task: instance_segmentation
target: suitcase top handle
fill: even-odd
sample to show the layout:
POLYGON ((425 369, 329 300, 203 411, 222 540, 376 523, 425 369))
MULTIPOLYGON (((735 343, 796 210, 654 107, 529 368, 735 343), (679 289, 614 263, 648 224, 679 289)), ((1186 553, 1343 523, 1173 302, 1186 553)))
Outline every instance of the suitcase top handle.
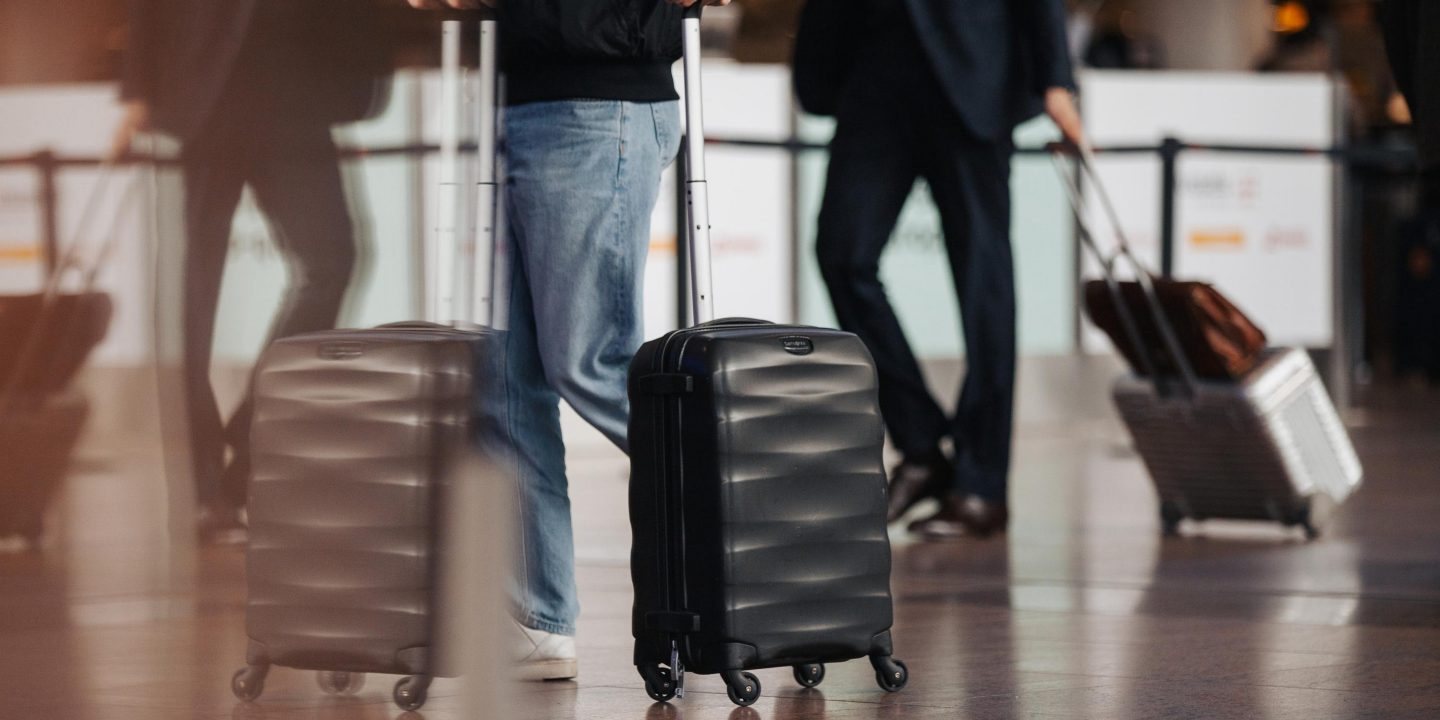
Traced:
POLYGON ((682 23, 685 102, 684 112, 686 125, 684 176, 687 211, 687 230, 688 256, 690 261, 692 317, 697 325, 714 319, 712 292, 710 223, 704 147, 703 108, 703 93, 701 81, 701 46, 700 19, 704 0, 698 0, 685 10, 682 23))
POLYGON ((1082 244, 1100 264, 1102 276, 1112 298, 1123 329, 1136 349, 1142 371, 1155 383, 1157 390, 1163 390, 1163 379, 1159 373, 1149 345, 1144 341, 1131 308, 1126 303, 1114 270, 1121 259, 1132 267, 1166 351, 1178 371, 1187 396, 1194 398, 1198 390, 1197 376, 1159 299, 1154 287, 1153 274, 1134 254, 1112 201, 1095 168, 1093 151, 1088 147, 1051 143, 1048 148, 1076 219, 1078 234, 1082 244), (1100 248, 1087 218, 1077 176, 1068 171, 1061 159, 1066 154, 1073 154, 1081 174, 1091 181, 1115 233, 1116 249, 1108 255, 1100 248))

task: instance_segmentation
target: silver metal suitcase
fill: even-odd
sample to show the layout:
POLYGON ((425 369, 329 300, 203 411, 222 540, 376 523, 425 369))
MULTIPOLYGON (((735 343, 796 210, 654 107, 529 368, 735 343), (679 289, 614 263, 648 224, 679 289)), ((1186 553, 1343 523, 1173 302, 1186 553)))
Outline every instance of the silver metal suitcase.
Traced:
MULTIPOLYGON (((1111 203, 1094 171, 1088 150, 1079 152, 1079 166, 1093 184, 1118 236, 1118 248, 1109 255, 1101 251, 1086 221, 1076 179, 1060 168, 1077 220, 1082 244, 1096 257, 1121 315, 1122 326, 1143 354, 1147 345, 1139 340, 1134 312, 1121 298, 1114 268, 1122 258, 1133 267, 1165 346, 1181 377, 1159 379, 1155 373, 1123 375, 1113 389, 1114 401, 1156 486, 1165 534, 1176 534, 1181 520, 1215 518, 1271 520, 1302 528, 1310 539, 1318 535, 1313 501, 1322 497, 1338 505, 1360 485, 1363 472, 1350 439, 1307 353, 1300 348, 1269 349, 1251 371, 1237 381, 1198 380, 1151 286, 1149 272, 1133 255, 1111 203)), ((1155 361, 1142 358, 1142 364, 1154 368, 1155 361)))
POLYGON ((1322 494, 1338 504, 1360 484, 1362 473, 1360 463, 1337 413, 1307 353, 1302 348, 1271 349, 1252 371, 1237 382, 1198 382, 1194 396, 1160 394, 1152 381, 1132 374, 1119 379, 1114 386, 1114 401, 1156 486, 1166 533, 1174 533, 1183 518, 1232 518, 1271 520, 1302 527, 1313 538, 1317 532, 1311 513, 1311 499, 1322 494))

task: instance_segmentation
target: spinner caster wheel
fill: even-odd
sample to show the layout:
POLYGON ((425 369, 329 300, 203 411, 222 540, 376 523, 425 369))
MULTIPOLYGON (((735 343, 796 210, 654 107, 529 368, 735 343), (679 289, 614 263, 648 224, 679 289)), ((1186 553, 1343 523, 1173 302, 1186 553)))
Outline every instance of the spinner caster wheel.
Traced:
POLYGON ((897 692, 903 689, 908 683, 908 669, 903 662, 888 656, 871 657, 872 664, 876 673, 876 679, 878 686, 887 692, 897 692))
POLYGON ((643 665, 636 668, 644 680, 646 692, 654 701, 664 703, 674 698, 676 691, 676 682, 670 669, 659 665, 643 665))
POLYGON ((792 667, 794 678, 797 683, 806 688, 813 688, 821 684, 825 677, 826 671, 824 664, 815 663, 813 664, 806 664, 796 665, 792 667))
POLYGON ((412 711, 418 710, 425 704, 431 680, 430 676, 420 675, 404 677, 396 683, 392 696, 395 704, 403 710, 412 711))
POLYGON ((758 679, 752 672, 727 671, 722 674, 727 687, 727 694, 733 703, 741 707, 747 707, 755 703, 761 695, 761 685, 758 679))
POLYGON ((235 672, 232 677, 231 688, 236 698, 245 702, 252 702, 260 697, 263 692, 265 679, 269 668, 263 665, 250 665, 235 672))

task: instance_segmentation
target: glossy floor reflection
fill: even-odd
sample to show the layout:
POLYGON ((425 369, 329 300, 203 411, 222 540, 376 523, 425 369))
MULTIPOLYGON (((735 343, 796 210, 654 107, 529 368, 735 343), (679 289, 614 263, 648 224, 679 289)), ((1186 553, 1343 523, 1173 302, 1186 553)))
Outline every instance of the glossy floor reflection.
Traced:
MULTIPOLYGON (((1372 392, 1353 432, 1369 475, 1365 489, 1338 511, 1318 543, 1266 525, 1214 523, 1187 530, 1187 537, 1161 540, 1148 483, 1104 402, 1109 362, 1065 360, 1030 364, 1022 392, 1011 532, 1004 540, 924 545, 895 534, 896 649, 912 670, 910 687, 896 695, 881 694, 865 661, 832 666, 819 690, 799 689, 784 670, 760 671, 765 695, 752 709, 735 709, 716 677, 691 678, 688 697, 671 705, 651 704, 630 664, 625 461, 596 436, 577 428, 570 450, 584 609, 580 632, 580 681, 525 686, 512 717, 674 720, 781 718, 1295 718, 1440 718, 1440 401, 1440 393, 1409 388, 1372 392)), ((52 510, 52 537, 40 553, 0 552, 0 677, 7 679, 0 718, 103 720, 191 718, 359 719, 498 718, 484 707, 462 707, 459 681, 438 681, 422 713, 401 713, 387 701, 393 678, 374 676, 355 698, 325 698, 309 673, 276 669, 259 704, 239 704, 229 695, 228 676, 243 661, 243 556, 236 548, 194 548, 182 531, 184 489, 169 484, 152 414, 132 383, 112 372, 90 376, 95 416, 73 475, 52 510)))

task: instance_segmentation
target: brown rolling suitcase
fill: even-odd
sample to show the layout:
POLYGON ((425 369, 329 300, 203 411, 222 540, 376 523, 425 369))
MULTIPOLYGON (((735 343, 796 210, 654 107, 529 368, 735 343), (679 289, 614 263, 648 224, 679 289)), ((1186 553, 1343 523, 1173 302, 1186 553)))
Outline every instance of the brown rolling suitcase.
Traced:
MULTIPOLYGON (((74 237, 59 257, 52 257, 42 290, 34 293, 0 296, 0 449, 0 491, 5 499, 0 504, 0 538, 18 536, 34 548, 43 541, 47 510, 69 471, 71 458, 89 414, 89 401, 73 382, 107 333, 114 313, 110 295, 96 290, 98 274, 118 240, 119 217, 113 217, 93 249, 86 241, 102 199, 112 187, 112 166, 104 165, 84 207, 74 237), (79 277, 74 286, 66 282, 72 272, 79 277)), ((119 214, 133 201, 139 183, 132 183, 123 191, 119 214)))
MULTIPOLYGON (((1204 379, 1239 379, 1255 367, 1267 345, 1266 335, 1249 318, 1211 284, 1155 277, 1152 288, 1197 376, 1204 379)), ((1178 374, 1179 370, 1163 350, 1161 335, 1152 315, 1144 311, 1147 296, 1137 281, 1121 282, 1119 296, 1137 321, 1137 329, 1145 347, 1137 348, 1122 324, 1116 298, 1104 281, 1092 280, 1085 283, 1084 298, 1087 315, 1105 332, 1135 370, 1146 377, 1151 374, 1142 361, 1142 351, 1155 360, 1156 371, 1162 376, 1178 374)))
MULTIPOLYGON (((432 676, 450 674, 438 664, 435 601, 438 593, 439 519, 445 480, 470 442, 473 378, 494 371, 478 367, 496 357, 498 333, 473 322, 488 319, 488 291, 475 285, 489 265, 495 206, 494 122, 481 122, 480 199, 474 257, 464 259, 452 228, 441 227, 431 273, 431 321, 452 312, 453 326, 429 322, 400 323, 372 329, 342 329, 295 336, 276 341, 261 357, 255 374, 251 480, 248 504, 250 542, 247 554, 247 664, 232 677, 232 692, 246 702, 259 698, 271 666, 316 670, 321 688, 336 695, 355 692, 368 672, 406 675, 394 686, 394 702, 407 711, 423 706, 432 676)), ((458 102, 459 24, 450 20, 445 27, 447 117, 458 102)), ((455 142, 443 157, 442 222, 459 208, 455 142)), ((495 69, 495 22, 481 21, 482 66, 495 69)), ((495 119, 494 74, 481 79, 481 115, 495 119)))

